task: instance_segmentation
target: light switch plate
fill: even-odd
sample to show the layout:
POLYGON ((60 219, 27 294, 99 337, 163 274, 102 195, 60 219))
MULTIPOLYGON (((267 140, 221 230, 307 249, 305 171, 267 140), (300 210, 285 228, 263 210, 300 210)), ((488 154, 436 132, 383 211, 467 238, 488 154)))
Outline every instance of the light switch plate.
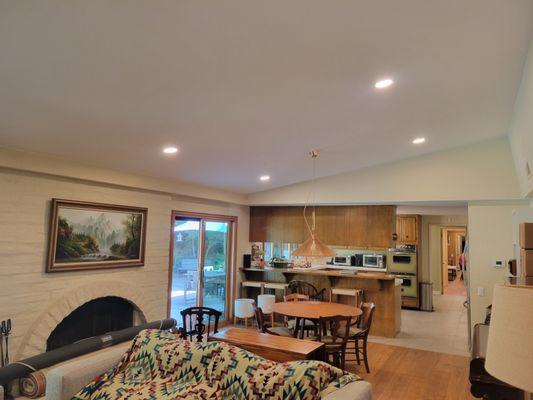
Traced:
POLYGON ((479 287, 478 286, 477 291, 478 296, 483 297, 485 294, 485 288, 483 287, 479 287))

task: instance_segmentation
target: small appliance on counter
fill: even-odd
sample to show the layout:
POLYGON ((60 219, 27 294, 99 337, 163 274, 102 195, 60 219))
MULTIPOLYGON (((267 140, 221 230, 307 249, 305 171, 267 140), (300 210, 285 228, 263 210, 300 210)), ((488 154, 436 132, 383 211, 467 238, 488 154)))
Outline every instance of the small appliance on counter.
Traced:
POLYGON ((386 255, 382 254, 369 253, 367 254, 354 253, 354 250, 343 250, 337 250, 337 253, 328 264, 328 268, 352 271, 387 272, 387 268, 386 255))
POLYGON ((354 256, 350 255, 336 255, 332 260, 331 265, 340 266, 354 266, 354 256))

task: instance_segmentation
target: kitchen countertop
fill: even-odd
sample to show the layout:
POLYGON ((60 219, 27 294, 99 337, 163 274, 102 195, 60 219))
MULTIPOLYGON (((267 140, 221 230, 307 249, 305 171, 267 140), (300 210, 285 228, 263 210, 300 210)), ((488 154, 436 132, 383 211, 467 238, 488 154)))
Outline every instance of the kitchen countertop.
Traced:
POLYGON ((268 272, 277 272, 285 274, 300 274, 313 275, 330 276, 347 278, 358 279, 369 279, 376 280, 393 281, 395 280, 395 276, 379 272, 357 272, 356 274, 350 273, 344 273, 340 270, 315 269, 299 268, 279 268, 265 267, 263 268, 253 267, 251 268, 240 268, 241 271, 268 272))

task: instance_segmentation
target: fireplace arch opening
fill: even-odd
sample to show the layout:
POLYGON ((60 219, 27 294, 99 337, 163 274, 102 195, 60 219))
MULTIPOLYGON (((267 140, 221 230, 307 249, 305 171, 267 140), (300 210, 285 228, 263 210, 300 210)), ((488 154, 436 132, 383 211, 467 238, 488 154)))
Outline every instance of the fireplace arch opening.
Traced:
POLYGON ((115 296, 106 296, 91 300, 85 303, 73 311, 58 324, 48 337, 46 345, 46 352, 66 345, 71 344, 88 337, 101 335, 108 332, 123 329, 134 326, 136 307, 130 302, 123 298, 115 296))

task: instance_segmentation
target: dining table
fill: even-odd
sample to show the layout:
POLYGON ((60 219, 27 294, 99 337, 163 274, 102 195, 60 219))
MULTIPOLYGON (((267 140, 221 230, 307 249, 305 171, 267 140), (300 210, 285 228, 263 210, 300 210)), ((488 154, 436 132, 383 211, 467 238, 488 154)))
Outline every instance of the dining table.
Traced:
POLYGON ((345 316, 353 317, 355 319, 362 314, 362 310, 357 307, 339 303, 309 300, 311 301, 300 301, 278 302, 273 305, 273 312, 291 318, 295 318, 295 326, 293 334, 295 338, 299 335, 302 340, 303 338, 304 329, 301 329, 305 320, 309 320, 315 322, 322 317, 345 316))

